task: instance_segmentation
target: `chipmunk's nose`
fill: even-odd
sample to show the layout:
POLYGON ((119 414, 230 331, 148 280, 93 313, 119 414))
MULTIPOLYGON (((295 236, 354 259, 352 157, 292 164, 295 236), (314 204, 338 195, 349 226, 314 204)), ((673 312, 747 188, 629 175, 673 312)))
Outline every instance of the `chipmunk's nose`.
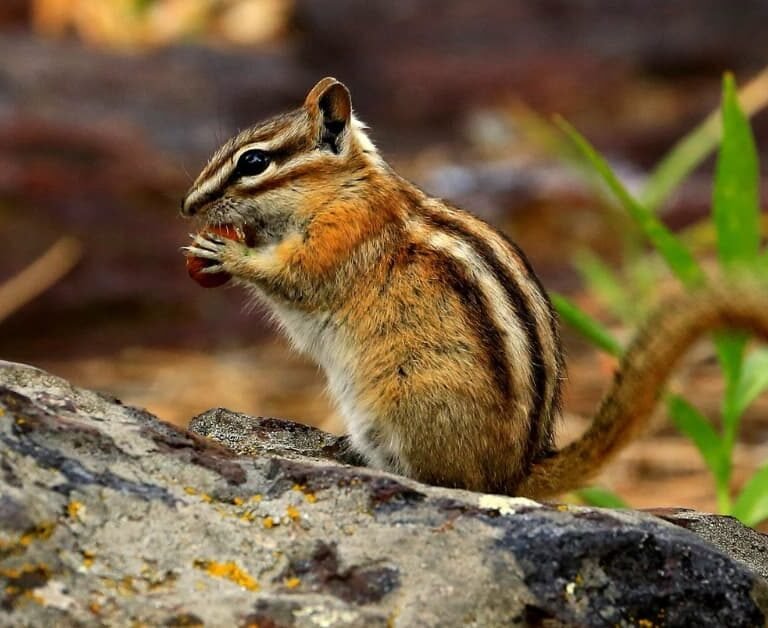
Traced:
POLYGON ((180 211, 181 215, 186 217, 190 217, 195 215, 199 209, 199 203, 190 202, 190 195, 185 195, 181 200, 180 211))
POLYGON ((205 209, 211 202, 217 198, 217 194, 205 193, 201 193, 197 190, 194 190, 187 193, 181 202, 181 214, 186 217, 191 217, 196 215, 205 209))
POLYGON ((218 191, 205 191, 197 188, 188 191, 181 201, 181 215, 187 217, 191 217, 206 211, 208 206, 219 197, 218 191))

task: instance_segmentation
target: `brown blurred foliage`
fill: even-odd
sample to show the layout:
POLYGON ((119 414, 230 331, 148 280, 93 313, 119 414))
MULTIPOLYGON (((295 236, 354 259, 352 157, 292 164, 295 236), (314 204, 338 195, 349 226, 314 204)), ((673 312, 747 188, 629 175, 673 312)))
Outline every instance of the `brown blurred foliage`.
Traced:
POLYGON ((275 40, 285 33, 292 5, 291 0, 31 0, 31 20, 36 31, 47 36, 62 36, 71 32, 88 44, 126 50, 153 47, 191 38, 214 39, 233 44, 260 44, 275 40))

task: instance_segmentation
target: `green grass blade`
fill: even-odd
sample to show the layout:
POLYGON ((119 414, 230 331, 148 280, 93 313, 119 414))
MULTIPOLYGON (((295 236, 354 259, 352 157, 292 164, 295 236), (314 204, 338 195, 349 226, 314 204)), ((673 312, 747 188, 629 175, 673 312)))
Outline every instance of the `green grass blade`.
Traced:
POLYGON ((744 353, 747 341, 747 335, 735 332, 717 333, 714 339, 719 363, 725 379, 725 390, 721 405, 721 410, 723 419, 722 442, 723 455, 730 460, 733 448, 741 418, 742 411, 739 407, 738 396, 742 376, 744 353))
POLYGON ((659 163, 649 177, 643 189, 638 196, 642 205, 650 210, 655 212, 690 174, 716 147, 720 139, 719 121, 713 114, 679 141, 659 163))
POLYGON ((740 376, 742 367, 743 353, 747 338, 744 334, 736 332, 719 332, 714 335, 714 339, 720 365, 724 375, 727 384, 731 385, 736 384, 740 376))
POLYGON ((623 347, 607 329, 598 321, 582 310, 575 304, 564 296, 556 293, 551 293, 550 297, 561 318, 580 333, 592 343, 604 351, 620 358, 623 352, 623 347))
MULTIPOLYGON (((733 77, 727 73, 723 78, 722 115, 722 140, 717 161, 713 194, 713 220, 716 227, 718 255, 721 266, 727 271, 752 268, 756 269, 760 260, 760 244, 759 169, 755 145, 749 122, 739 104, 733 77)), ((747 342, 743 334, 721 334, 716 337, 718 356, 726 378, 726 391, 723 401, 723 452, 730 459, 742 413, 751 400, 745 402, 742 378, 744 348, 747 342)), ((749 386, 757 385, 756 374, 753 369, 749 386)))
POLYGON ((759 395, 768 389, 768 349, 757 349, 749 354, 743 363, 741 374, 735 394, 735 410, 740 416, 759 395))
POLYGON ((735 502, 732 510, 732 514, 748 526, 754 526, 768 518, 768 465, 764 465, 753 475, 744 487, 735 502))
POLYGON ((668 395, 667 400, 667 406, 670 417, 678 430, 691 439, 696 446, 706 464, 719 484, 727 482, 728 476, 727 467, 724 462, 721 439, 707 420, 699 411, 679 395, 668 395))
MULTIPOLYGON (((650 175, 639 197, 641 204, 650 210, 655 212, 658 208, 693 170, 702 163, 717 146, 721 138, 722 128, 719 109, 711 114, 692 131, 675 144, 650 175)), ((765 68, 739 92, 739 100, 744 111, 750 116, 758 112, 768 104, 768 68, 765 68)))
POLYGON ((720 261, 726 269, 754 266, 758 256, 760 239, 759 177, 757 153, 749 121, 740 108, 732 75, 726 74, 723 81, 723 93, 722 112, 723 136, 717 161, 713 199, 713 214, 717 232, 718 252, 720 261))
POLYGON ((576 493, 585 504, 598 507, 609 508, 627 509, 631 507, 620 497, 610 490, 599 487, 589 487, 578 490, 576 493))
POLYGON ((632 322, 637 313, 637 307, 630 297, 624 283, 619 278, 614 271, 595 254, 587 250, 580 250, 574 255, 573 264, 591 292, 596 295, 600 302, 625 323, 632 322))
POLYGON ((606 161, 591 145, 587 140, 562 118, 558 118, 557 123, 579 149, 582 154, 602 180, 623 206, 633 220, 661 255, 675 275, 689 288, 704 283, 705 275, 690 252, 659 220, 654 214, 635 200, 616 176, 606 161))

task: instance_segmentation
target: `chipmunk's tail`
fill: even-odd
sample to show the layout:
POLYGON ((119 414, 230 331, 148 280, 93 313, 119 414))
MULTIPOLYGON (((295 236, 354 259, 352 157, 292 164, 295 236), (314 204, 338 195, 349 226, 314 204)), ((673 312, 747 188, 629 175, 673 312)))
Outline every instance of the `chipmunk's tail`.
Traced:
POLYGON ((682 356, 693 343, 709 332, 722 329, 743 330, 768 341, 768 291, 756 285, 740 285, 733 286, 715 285, 676 299, 659 308, 645 323, 625 353, 611 388, 602 401, 591 425, 581 438, 552 455, 535 462, 530 473, 516 489, 518 495, 541 499, 551 497, 583 486, 610 460, 645 427, 670 375, 682 356))

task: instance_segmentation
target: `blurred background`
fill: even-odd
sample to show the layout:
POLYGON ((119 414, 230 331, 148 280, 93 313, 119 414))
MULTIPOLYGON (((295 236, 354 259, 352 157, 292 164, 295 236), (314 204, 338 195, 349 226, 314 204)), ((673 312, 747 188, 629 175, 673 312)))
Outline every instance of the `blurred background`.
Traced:
MULTIPOLYGON (((640 185, 651 167, 681 137, 718 106, 722 73, 729 69, 743 85, 768 64, 766 0, 696 0, 601 2, 486 0, 473 2, 428 0, 2 0, 0 14, 0 358, 31 363, 184 425, 195 414, 214 406, 298 420, 338 432, 342 423, 323 395, 323 379, 312 364, 292 353, 258 311, 245 312, 243 294, 230 287, 205 291, 187 277, 181 253, 189 228, 177 215, 180 198, 209 155, 226 137, 266 116, 298 105, 317 79, 332 74, 350 86, 356 111, 371 127, 374 140, 396 168, 430 192, 448 198, 504 229, 526 250, 547 287, 566 294, 624 338, 632 331, 584 285, 586 252, 620 263, 630 245, 620 234, 624 220, 570 157, 561 133, 551 123, 551 114, 560 113, 595 144, 631 187, 640 185)), ((711 483, 693 444, 677 435, 661 412, 652 434, 631 447, 600 479, 636 506, 681 505, 709 510, 715 507, 711 483)), ((569 373, 562 441, 578 435, 610 380, 615 365, 566 328, 569 373)), ((663 220, 677 231, 693 228, 710 210, 712 158, 682 184, 662 211, 663 220)), ((674 386, 695 396, 700 408, 716 420, 723 386, 707 343, 690 355, 674 386)), ((735 484, 768 458, 768 403, 758 403, 748 414, 736 453, 735 484)), ((636 315, 677 286, 650 257, 642 265, 645 287, 636 315)), ((768 115, 759 112, 752 121, 763 164, 768 162, 768 115)), ((705 229, 693 235, 705 260, 715 248, 705 229)))

